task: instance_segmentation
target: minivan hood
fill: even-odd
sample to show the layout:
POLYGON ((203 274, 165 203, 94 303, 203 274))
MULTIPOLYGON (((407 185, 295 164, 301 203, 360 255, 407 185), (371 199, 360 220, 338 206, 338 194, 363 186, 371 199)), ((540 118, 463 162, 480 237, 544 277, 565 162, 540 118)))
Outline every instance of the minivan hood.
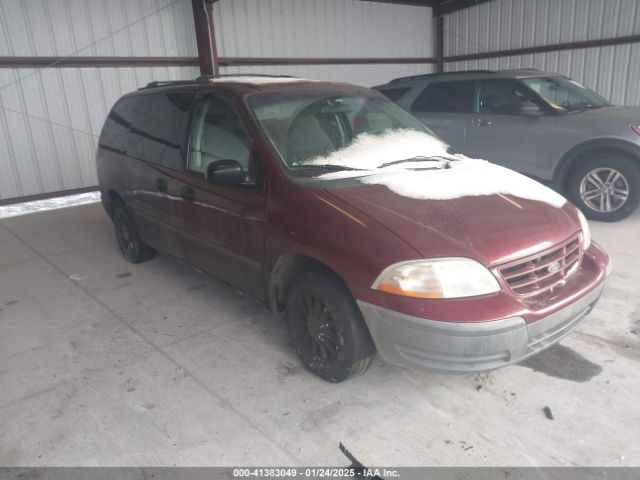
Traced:
MULTIPOLYGON (((535 199, 530 190, 526 199, 510 192, 502 192, 475 194, 471 188, 468 195, 461 191, 453 194, 450 199, 442 197, 432 183, 434 198, 428 198, 430 185, 426 179, 430 174, 438 173, 438 183, 450 183, 442 180, 448 177, 453 184, 464 181, 459 172, 452 168, 439 172, 423 172, 405 171, 389 182, 387 178, 375 179, 378 175, 364 178, 359 181, 327 188, 328 192, 382 224, 407 242, 424 257, 461 256, 475 258, 490 267, 543 250, 563 241, 578 231, 580 227, 574 208, 556 193, 535 182, 541 189, 540 198, 535 199), (406 184, 424 184, 424 192, 415 192, 406 184), (397 187, 405 182, 405 187, 397 187)), ((513 172, 509 171, 515 185, 533 180, 513 172)), ((483 178, 479 175, 476 182, 483 182, 483 178)))

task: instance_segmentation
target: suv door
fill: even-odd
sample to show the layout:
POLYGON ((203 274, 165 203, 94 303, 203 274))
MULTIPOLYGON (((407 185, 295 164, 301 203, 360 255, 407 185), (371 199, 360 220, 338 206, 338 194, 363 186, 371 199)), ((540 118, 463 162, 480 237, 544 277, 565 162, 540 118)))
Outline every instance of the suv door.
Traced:
POLYGON ((178 185, 176 176, 184 167, 184 159, 190 112, 194 97, 191 93, 178 92, 143 94, 137 97, 138 102, 133 119, 128 131, 126 145, 127 171, 121 173, 126 187, 122 193, 132 215, 135 226, 143 241, 154 248, 177 257, 183 256, 178 230, 180 209, 179 205, 181 198, 177 195, 178 185))
POLYGON ((410 108, 411 112, 456 150, 463 152, 465 147, 465 135, 466 123, 472 114, 473 110, 474 86, 474 81, 454 81, 452 82, 441 82, 429 83, 413 102, 410 108))
POLYGON ((485 159, 523 173, 541 178, 548 178, 547 166, 550 149, 555 134, 557 117, 535 94, 515 80, 508 79, 476 80, 474 104, 474 115, 467 128, 464 153, 472 157, 485 159))
POLYGON ((214 275, 228 283, 259 297, 263 295, 262 269, 264 248, 265 211, 266 205, 259 165, 250 136, 237 110, 226 100, 214 94, 200 97, 195 104, 191 125, 189 154, 187 161, 187 172, 181 176, 182 220, 180 231, 187 259, 193 265, 214 275), (205 180, 204 173, 209 163, 219 160, 237 160, 245 172, 251 171, 256 184, 252 186, 236 186, 216 185, 205 180))

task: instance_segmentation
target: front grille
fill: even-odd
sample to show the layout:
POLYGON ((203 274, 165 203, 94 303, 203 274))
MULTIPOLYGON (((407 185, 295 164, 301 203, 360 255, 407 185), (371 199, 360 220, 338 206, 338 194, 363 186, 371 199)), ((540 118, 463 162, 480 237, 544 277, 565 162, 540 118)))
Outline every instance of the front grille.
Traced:
POLYGON ((583 255, 581 238, 580 233, 570 239, 549 249, 526 258, 514 261, 498 267, 499 273, 515 294, 526 297, 532 297, 548 291, 555 287, 563 284, 567 278, 577 271, 583 255))

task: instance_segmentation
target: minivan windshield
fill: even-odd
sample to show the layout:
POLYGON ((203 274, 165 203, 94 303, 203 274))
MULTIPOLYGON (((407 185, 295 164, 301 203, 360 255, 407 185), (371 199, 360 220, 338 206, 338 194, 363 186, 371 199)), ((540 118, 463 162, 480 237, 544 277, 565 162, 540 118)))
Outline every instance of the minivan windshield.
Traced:
POLYGON ((409 159, 393 156, 387 156, 374 165, 359 154, 360 161, 348 154, 356 148, 383 142, 391 135, 419 134, 441 144, 430 130, 416 118, 381 95, 366 92, 342 94, 335 91, 307 91, 303 92, 268 92, 249 95, 246 102, 288 171, 292 172, 315 171, 312 175, 333 170, 367 170, 386 166, 389 162, 416 161, 425 161, 426 157, 409 159), (332 161, 344 154, 354 161, 332 161))
POLYGON ((533 77, 521 79, 525 84, 537 93, 543 98, 555 109, 562 112, 576 112, 588 109, 600 108, 609 106, 609 103, 603 98, 586 87, 575 81, 565 77, 533 77))

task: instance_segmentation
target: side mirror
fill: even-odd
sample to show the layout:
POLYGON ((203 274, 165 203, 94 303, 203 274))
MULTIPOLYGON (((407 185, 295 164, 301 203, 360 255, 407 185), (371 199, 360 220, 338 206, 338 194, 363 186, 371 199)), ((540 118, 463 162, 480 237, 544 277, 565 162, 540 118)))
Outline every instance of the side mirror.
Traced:
POLYGON ((535 103, 531 101, 523 101, 520 105, 519 112, 521 115, 534 116, 538 116, 543 114, 543 113, 539 106, 535 103))
POLYGON ((235 160, 225 159, 227 160, 220 160, 209 163, 205 171, 205 180, 213 184, 224 185, 235 185, 246 184, 246 176, 243 171, 241 165, 235 160))

